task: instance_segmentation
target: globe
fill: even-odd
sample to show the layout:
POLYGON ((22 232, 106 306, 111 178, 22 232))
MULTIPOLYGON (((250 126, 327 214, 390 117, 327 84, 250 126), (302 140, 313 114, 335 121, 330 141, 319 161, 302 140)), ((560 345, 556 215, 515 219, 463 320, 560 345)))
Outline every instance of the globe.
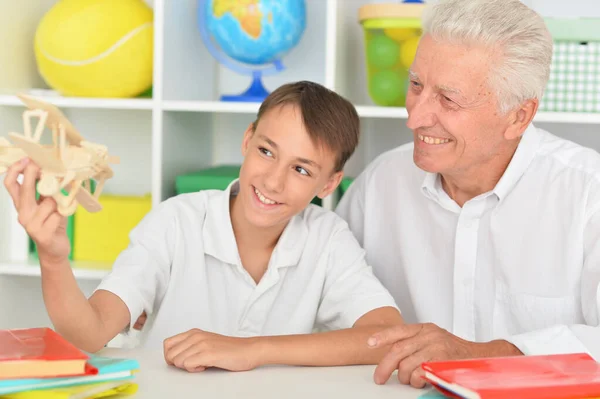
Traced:
POLYGON ((304 0, 200 0, 198 11, 198 24, 202 39, 212 56, 225 66, 238 73, 252 76, 250 87, 242 94, 221 96, 222 101, 232 101, 261 102, 269 94, 262 82, 262 77, 278 73, 284 69, 282 58, 296 46, 303 35, 306 25, 306 9, 304 0))

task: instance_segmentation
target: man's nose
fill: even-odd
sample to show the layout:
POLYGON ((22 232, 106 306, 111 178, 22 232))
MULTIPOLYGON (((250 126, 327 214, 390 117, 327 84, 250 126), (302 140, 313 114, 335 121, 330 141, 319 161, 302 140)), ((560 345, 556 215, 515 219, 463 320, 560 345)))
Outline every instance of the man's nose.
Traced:
POLYGON ((408 115, 406 125, 409 129, 414 130, 425 127, 430 127, 434 125, 436 121, 435 105, 435 101, 432 93, 431 95, 423 93, 414 99, 414 102, 411 106, 407 107, 408 115))

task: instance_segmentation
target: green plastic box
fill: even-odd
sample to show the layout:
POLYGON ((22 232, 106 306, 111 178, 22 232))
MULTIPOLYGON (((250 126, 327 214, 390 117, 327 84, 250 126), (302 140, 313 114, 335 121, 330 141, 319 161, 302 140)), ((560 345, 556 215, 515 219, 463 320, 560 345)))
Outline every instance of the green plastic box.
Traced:
POLYGON ((177 176, 175 184, 175 190, 176 194, 180 194, 212 189, 225 190, 232 181, 238 178, 241 166, 239 165, 224 165, 210 168, 209 168, 186 174, 177 176))
POLYGON ((600 18, 546 18, 546 23, 553 37, 554 48, 549 80, 539 107, 539 111, 554 112, 567 112, 600 113, 600 18))
POLYGON ((354 180, 354 178, 350 177, 344 177, 340 183, 339 188, 338 186, 339 195, 340 200, 342 197, 347 191, 354 180))

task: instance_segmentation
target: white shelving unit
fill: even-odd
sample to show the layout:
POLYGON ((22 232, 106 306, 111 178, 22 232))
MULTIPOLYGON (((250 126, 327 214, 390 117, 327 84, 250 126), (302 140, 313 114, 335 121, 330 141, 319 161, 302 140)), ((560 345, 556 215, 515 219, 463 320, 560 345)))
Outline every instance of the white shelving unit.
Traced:
MULTIPOLYGON (((218 64, 204 46, 197 28, 196 13, 197 0, 146 0, 154 8, 154 82, 152 99, 122 99, 68 98, 57 96, 40 97, 59 106, 88 139, 108 145, 110 152, 121 158, 121 164, 115 167, 115 177, 106 184, 105 193, 136 195, 151 194, 154 207, 174 193, 174 180, 177 175, 209 166, 241 162, 240 141, 244 130, 255 117, 259 104, 227 103, 218 101, 220 94, 242 92, 250 83, 249 77, 237 75, 218 64)), ((362 125, 362 142, 346 168, 346 175, 357 176, 368 163, 384 151, 412 140, 412 134, 405 126, 407 109, 377 107, 369 99, 366 88, 362 31, 357 20, 359 7, 374 0, 307 0, 307 28, 299 45, 283 60, 287 69, 278 75, 264 78, 265 85, 269 91, 284 83, 297 80, 313 80, 337 91, 356 104, 362 125)), ((21 114, 24 108, 14 93, 48 88, 37 72, 32 46, 35 29, 41 17, 57 0, 16 1, 0 0, 0 28, 11 35, 0 48, 0 137, 11 131, 22 131, 21 114)), ((39 264, 15 255, 14 246, 0 244, 0 328, 7 328, 49 325, 42 299, 39 264)), ((540 127, 600 150, 600 114, 540 113, 535 120, 540 127)), ((86 293, 90 293, 108 270, 92 265, 74 264, 75 275, 86 293)), ((10 242, 17 229, 11 203, 0 194, 0 241, 10 242)), ((580 15, 600 14, 600 5, 586 0, 569 1, 569 13, 579 9, 580 15)), ((561 13, 560 0, 523 0, 543 12, 561 13)), ((334 199, 327 199, 323 205, 328 208, 334 208, 334 199)))

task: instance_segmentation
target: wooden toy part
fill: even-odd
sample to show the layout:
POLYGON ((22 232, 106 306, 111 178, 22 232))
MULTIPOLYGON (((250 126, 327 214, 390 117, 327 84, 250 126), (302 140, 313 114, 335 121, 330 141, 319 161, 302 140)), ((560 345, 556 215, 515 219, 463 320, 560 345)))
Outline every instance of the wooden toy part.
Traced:
POLYGON ((106 146, 86 141, 65 116, 56 106, 22 94, 18 96, 28 108, 23 114, 24 134, 8 133, 12 143, 4 138, 0 138, 0 173, 5 172, 7 168, 24 157, 28 157, 41 168, 41 173, 37 188, 39 195, 53 198, 57 202, 58 212, 64 216, 72 216, 79 204, 89 212, 98 212, 103 208, 98 200, 107 179, 113 178, 114 173, 108 164, 119 163, 119 158, 108 154, 108 150, 106 146), (45 126, 52 131, 52 145, 42 145, 41 141, 45 126), (97 184, 93 194, 91 192, 91 180, 95 180, 97 184), (32 127, 32 120, 38 118, 36 127, 32 127))
POLYGON ((71 144, 78 145, 84 139, 79 132, 56 106, 23 94, 18 94, 17 97, 31 110, 41 110, 46 112, 47 116, 44 121, 47 127, 53 130, 57 129, 60 125, 64 127, 67 139, 71 144))
POLYGON ((0 174, 3 174, 10 166, 19 161, 23 158, 28 155, 20 148, 12 146, 12 145, 7 139, 0 137, 0 174))
POLYGON ((25 136, 14 133, 10 133, 9 136, 15 144, 19 147, 43 170, 57 174, 65 174, 67 171, 61 159, 56 156, 56 152, 54 148, 43 147, 42 145, 32 139, 25 136))

